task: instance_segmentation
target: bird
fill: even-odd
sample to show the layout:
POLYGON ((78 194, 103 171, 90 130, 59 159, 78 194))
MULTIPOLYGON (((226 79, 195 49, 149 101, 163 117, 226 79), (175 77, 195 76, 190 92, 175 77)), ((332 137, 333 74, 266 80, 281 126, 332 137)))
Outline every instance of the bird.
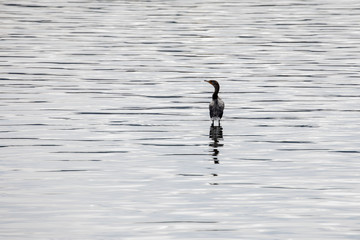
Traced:
POLYGON ((223 115, 223 110, 224 112, 225 105, 221 98, 218 95, 220 88, 220 87, 219 83, 215 80, 204 80, 204 81, 209 83, 209 84, 213 85, 215 89, 213 94, 212 96, 212 100, 209 105, 209 109, 210 117, 212 121, 212 126, 214 125, 214 121, 218 121, 218 125, 220 126, 220 121, 223 115))

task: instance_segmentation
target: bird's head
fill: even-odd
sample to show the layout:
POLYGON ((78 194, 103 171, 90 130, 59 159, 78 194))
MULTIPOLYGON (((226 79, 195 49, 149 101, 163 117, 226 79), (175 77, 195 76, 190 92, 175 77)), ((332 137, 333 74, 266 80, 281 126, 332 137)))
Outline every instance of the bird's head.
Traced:
POLYGON ((215 87, 219 87, 219 83, 215 80, 205 80, 203 81, 207 82, 215 87))
POLYGON ((209 83, 210 84, 214 86, 214 85, 218 85, 218 82, 215 80, 204 80, 204 81, 209 83))

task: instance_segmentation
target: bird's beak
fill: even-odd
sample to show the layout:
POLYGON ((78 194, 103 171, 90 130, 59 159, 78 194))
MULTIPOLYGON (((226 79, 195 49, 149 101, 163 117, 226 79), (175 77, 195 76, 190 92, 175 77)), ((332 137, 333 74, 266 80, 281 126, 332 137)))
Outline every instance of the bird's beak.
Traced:
POLYGON ((208 80, 203 80, 206 82, 210 83, 210 84, 212 83, 208 80))

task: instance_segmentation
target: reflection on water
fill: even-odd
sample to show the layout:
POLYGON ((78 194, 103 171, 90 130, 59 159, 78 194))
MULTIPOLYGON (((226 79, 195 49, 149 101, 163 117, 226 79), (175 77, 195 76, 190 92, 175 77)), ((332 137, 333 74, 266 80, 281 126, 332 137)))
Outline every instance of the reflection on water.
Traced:
POLYGON ((220 154, 219 148, 224 146, 220 142, 220 140, 223 140, 223 127, 221 126, 214 126, 213 123, 210 127, 209 136, 210 139, 212 139, 212 142, 208 145, 212 147, 212 153, 214 164, 219 164, 220 162, 218 158, 219 152, 220 154))

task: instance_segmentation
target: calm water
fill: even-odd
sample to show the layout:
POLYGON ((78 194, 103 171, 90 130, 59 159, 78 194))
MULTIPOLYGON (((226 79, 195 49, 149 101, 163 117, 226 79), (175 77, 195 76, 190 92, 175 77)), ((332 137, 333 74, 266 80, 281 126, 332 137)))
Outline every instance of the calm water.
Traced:
POLYGON ((0 239, 228 239, 360 239, 360 234, 360 21, 360 5, 359 1, 297 0, 263 1, 259 0, 235 1, 206 0, 186 1, 69 1, 1 1, 0 56, 0 107, 1 111, 0 122, 0 239), (210 128, 208 106, 213 88, 203 79, 217 79, 221 85, 221 96, 227 105, 221 128, 210 128))

